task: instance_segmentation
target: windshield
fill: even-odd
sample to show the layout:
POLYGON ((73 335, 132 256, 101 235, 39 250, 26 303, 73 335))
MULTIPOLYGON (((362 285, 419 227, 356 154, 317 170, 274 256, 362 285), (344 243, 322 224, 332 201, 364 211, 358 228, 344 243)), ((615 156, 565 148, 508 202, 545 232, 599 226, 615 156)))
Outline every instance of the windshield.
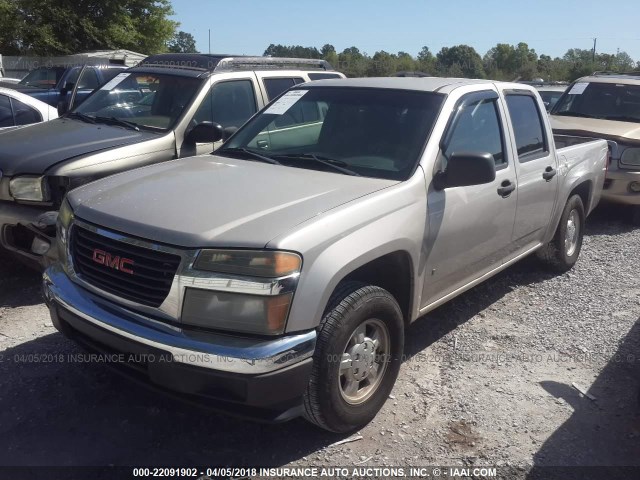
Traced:
POLYGON ((611 83, 579 83, 573 85, 566 95, 559 100, 552 112, 555 115, 577 116, 591 118, 635 122, 640 122, 640 85, 634 85, 611 83))
POLYGON ((251 160, 272 161, 287 166, 325 170, 341 174, 348 174, 390 179, 405 180, 412 174, 445 97, 431 92, 359 88, 321 87, 317 88, 290 90, 252 119, 215 154, 237 156, 251 160))
POLYGON ((57 85, 65 72, 65 68, 61 67, 44 68, 44 67, 30 71, 18 84, 22 85, 48 89, 53 88, 57 85))
POLYGON ((70 114, 82 114, 98 121, 105 120, 114 120, 123 121, 140 128, 167 130, 171 128, 190 103, 202 84, 201 79, 159 74, 138 73, 120 73, 104 85, 76 108, 70 114))

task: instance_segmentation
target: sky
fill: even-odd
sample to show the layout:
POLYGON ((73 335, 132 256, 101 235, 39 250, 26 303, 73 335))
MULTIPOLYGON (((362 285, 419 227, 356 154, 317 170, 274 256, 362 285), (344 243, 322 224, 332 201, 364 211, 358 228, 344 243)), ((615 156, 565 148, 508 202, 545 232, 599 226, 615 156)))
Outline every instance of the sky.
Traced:
POLYGON ((513 1, 483 0, 321 0, 172 0, 176 21, 181 23, 180 29, 190 33, 195 37, 198 50, 206 53, 209 49, 209 28, 211 32, 211 53, 262 55, 270 43, 320 47, 329 42, 338 52, 353 45, 370 55, 381 49, 393 54, 403 50, 414 56, 426 45, 435 54, 444 46, 467 44, 473 46, 481 56, 498 43, 526 43, 539 54, 561 56, 570 48, 592 49, 593 37, 597 38, 597 52, 616 53, 617 49, 625 51, 636 61, 640 60, 640 0, 559 0, 513 1))

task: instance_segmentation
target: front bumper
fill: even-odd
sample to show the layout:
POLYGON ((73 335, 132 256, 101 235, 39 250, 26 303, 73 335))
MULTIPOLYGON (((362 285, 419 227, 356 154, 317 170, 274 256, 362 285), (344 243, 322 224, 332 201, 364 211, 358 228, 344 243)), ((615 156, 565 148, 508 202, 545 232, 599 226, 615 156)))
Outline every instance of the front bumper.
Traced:
POLYGON ((59 265, 55 264, 46 271, 43 278, 44 295, 57 329, 92 350, 118 355, 126 360, 111 363, 118 369, 133 374, 136 378, 164 389, 200 399, 211 399, 208 405, 215 409, 267 420, 284 420, 299 414, 302 395, 308 382, 316 339, 315 331, 271 339, 247 338, 185 330, 149 318, 119 306, 87 291, 70 280, 59 265))
POLYGON ((631 182, 640 182, 640 172, 636 171, 627 171, 621 170, 610 170, 607 174, 605 183, 605 187, 602 193, 602 200, 604 201, 629 205, 640 205, 640 193, 630 191, 629 186, 631 182))
POLYGON ((35 268, 43 269, 54 262, 57 258, 57 252, 55 236, 55 212, 50 212, 38 206, 24 205, 12 202, 0 201, 0 245, 22 259, 35 268), (50 247, 45 255, 34 254, 31 249, 34 238, 38 238, 43 241, 49 243, 50 247))

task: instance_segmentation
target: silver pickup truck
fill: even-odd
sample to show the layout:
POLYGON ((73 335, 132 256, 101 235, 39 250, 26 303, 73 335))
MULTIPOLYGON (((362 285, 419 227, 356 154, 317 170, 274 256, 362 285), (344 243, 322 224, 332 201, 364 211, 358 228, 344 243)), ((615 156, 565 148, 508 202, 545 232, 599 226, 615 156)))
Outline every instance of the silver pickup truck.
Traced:
POLYGON ((369 423, 389 396, 403 358, 404 329, 419 317, 533 252, 559 272, 569 270, 579 258, 586 217, 599 201, 605 176, 606 141, 572 137, 553 137, 542 100, 532 86, 485 81, 436 78, 328 79, 294 86, 255 116, 213 154, 166 162, 106 178, 72 191, 63 203, 58 222, 60 260, 44 273, 44 294, 57 329, 93 350, 119 353, 121 369, 159 387, 202 399, 222 410, 273 420, 284 420, 299 415, 330 431, 347 432, 369 423))

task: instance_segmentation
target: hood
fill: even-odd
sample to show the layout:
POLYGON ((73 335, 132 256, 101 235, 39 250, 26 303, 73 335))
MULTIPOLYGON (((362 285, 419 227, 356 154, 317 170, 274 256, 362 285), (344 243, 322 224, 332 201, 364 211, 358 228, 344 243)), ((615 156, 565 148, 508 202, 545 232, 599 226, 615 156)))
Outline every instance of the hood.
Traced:
POLYGON ((640 123, 628 122, 577 117, 551 115, 551 119, 552 129, 557 133, 575 134, 592 136, 623 143, 636 143, 640 142, 640 123))
POLYGON ((142 168, 97 181, 75 190, 69 194, 70 203, 77 217, 103 227, 148 240, 189 248, 212 247, 216 246, 262 248, 272 239, 306 220, 352 200, 398 183, 397 181, 368 178, 239 160, 211 155, 203 155, 164 163, 142 168))
POLYGON ((0 133, 0 169, 5 175, 12 176, 16 174, 33 174, 37 175, 45 173, 47 169, 65 160, 103 150, 140 142, 158 137, 156 133, 130 130, 120 127, 101 124, 90 124, 79 120, 69 119, 57 119, 37 124, 0 133))

